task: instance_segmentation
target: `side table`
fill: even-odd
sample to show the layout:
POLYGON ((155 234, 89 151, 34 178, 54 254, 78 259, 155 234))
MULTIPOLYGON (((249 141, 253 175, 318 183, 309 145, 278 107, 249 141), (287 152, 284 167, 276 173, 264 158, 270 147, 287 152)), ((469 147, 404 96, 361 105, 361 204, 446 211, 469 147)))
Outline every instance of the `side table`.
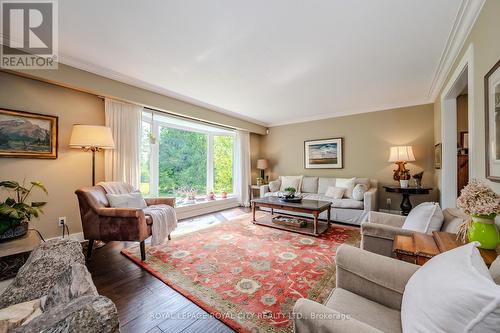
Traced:
POLYGON ((252 184, 253 185, 249 185, 248 192, 249 190, 249 199, 252 200, 254 199, 254 191, 260 191, 260 186, 262 185, 258 185, 252 184))
POLYGON ((407 216, 412 209, 412 205, 410 199, 410 195, 429 194, 432 189, 433 188, 415 187, 402 188, 398 186, 383 186, 386 192, 391 193, 398 193, 402 194, 402 200, 400 206, 402 215, 407 216))
POLYGON ((41 240, 36 231, 32 230, 29 230, 25 236, 12 240, 4 242, 0 242, 0 281, 9 279, 15 276, 20 268, 26 261, 32 250, 40 244, 41 240))

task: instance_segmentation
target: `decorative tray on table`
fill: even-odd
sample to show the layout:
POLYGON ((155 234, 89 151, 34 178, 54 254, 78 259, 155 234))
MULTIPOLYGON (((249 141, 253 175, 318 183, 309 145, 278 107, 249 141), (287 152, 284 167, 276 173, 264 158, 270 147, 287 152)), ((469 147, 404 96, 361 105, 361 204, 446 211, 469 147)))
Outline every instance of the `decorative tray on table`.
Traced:
POLYGON ((292 227, 301 228, 303 228, 307 226, 307 220, 300 218, 288 216, 280 215, 278 215, 272 218, 272 222, 277 224, 284 225, 292 227))

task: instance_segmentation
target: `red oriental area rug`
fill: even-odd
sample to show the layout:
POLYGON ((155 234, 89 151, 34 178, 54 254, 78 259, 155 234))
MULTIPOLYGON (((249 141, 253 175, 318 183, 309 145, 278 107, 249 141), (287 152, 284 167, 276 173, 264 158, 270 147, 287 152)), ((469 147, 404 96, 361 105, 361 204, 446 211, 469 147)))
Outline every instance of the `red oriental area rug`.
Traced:
POLYGON ((175 237, 165 245, 147 248, 147 261, 140 262, 139 246, 124 249, 122 253, 211 314, 239 332, 293 332, 293 326, 290 316, 296 300, 303 297, 323 303, 335 286, 335 256, 337 247, 343 243, 359 245, 360 232, 359 228, 335 225, 319 237, 313 237, 253 224, 249 214, 217 225, 210 228, 175 237))

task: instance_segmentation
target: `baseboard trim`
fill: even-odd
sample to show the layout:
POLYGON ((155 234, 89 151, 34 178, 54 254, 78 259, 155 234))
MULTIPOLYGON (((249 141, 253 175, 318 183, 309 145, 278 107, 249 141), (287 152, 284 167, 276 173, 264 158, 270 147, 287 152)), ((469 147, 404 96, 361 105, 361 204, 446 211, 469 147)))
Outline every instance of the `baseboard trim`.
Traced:
MULTIPOLYGON (((68 236, 65 236, 64 239, 68 239, 75 240, 81 242, 85 241, 83 234, 83 232, 79 232, 77 233, 73 233, 68 236)), ((53 240, 59 240, 64 238, 61 236, 56 236, 58 237, 54 237, 46 239, 46 241, 53 240)))

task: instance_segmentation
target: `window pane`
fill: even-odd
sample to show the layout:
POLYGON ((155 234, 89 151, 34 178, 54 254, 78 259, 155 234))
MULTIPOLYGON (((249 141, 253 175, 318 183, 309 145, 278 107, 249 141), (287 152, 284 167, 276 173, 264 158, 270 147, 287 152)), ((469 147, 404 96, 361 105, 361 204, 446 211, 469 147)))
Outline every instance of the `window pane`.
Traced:
POLYGON ((213 159, 214 167, 214 192, 219 193, 225 191, 228 193, 233 193, 233 148, 234 138, 231 136, 226 136, 214 135, 214 155, 213 159))
POLYGON ((150 166, 151 146, 150 142, 151 134, 151 125, 147 122, 142 122, 141 143, 140 168, 140 190, 143 195, 147 196, 151 195, 150 190, 150 166))
POLYGON ((207 135, 200 133, 171 128, 165 127, 160 127, 159 150, 159 192, 160 196, 172 196, 183 197, 183 194, 179 193, 180 188, 192 187, 200 194, 206 194, 207 172, 207 135))

